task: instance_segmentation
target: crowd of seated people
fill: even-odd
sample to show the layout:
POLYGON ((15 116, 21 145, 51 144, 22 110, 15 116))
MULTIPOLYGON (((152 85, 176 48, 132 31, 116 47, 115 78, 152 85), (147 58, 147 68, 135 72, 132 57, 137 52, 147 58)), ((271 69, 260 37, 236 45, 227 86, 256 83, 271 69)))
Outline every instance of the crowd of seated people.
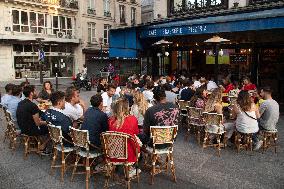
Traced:
POLYGON ((142 76, 141 78, 137 76, 130 78, 129 83, 125 86, 120 86, 118 91, 118 86, 111 84, 105 85, 105 81, 101 80, 99 93, 93 95, 90 100, 90 107, 87 107, 85 102, 81 99, 79 91, 74 87, 69 87, 64 91, 53 91, 51 82, 45 82, 42 91, 39 95, 34 86, 26 83, 22 86, 11 84, 5 86, 6 93, 1 99, 1 104, 9 110, 21 133, 26 135, 37 136, 41 139, 41 149, 45 155, 49 153, 48 145, 50 141, 48 134, 47 124, 50 123, 61 127, 64 138, 66 138, 64 145, 72 145, 72 139, 70 135, 70 127, 77 128, 83 130, 88 130, 90 143, 97 147, 101 147, 100 134, 106 131, 113 131, 122 132, 134 136, 140 146, 136 146, 131 141, 128 145, 129 162, 135 161, 135 149, 139 149, 143 146, 152 146, 150 134, 150 126, 170 126, 178 124, 179 113, 179 109, 177 105, 178 100, 189 101, 189 106, 199 108, 206 112, 224 114, 223 93, 227 93, 239 87, 240 93, 237 96, 236 104, 232 104, 232 113, 235 120, 224 120, 224 127, 226 131, 226 137, 230 139, 234 131, 253 134, 254 149, 259 149, 262 144, 262 140, 259 134, 259 130, 276 130, 279 117, 279 105, 272 97, 272 90, 268 87, 260 88, 260 94, 257 94, 256 87, 248 78, 244 78, 242 87, 235 85, 231 82, 229 77, 223 77, 222 83, 219 87, 209 76, 207 81, 205 77, 180 77, 176 76, 172 77, 156 77, 153 79, 149 76, 142 76), (51 106, 45 111, 40 110, 37 103, 44 101, 51 102, 51 106), (263 99, 264 101, 259 105, 255 105, 255 99, 263 99), (20 97, 21 93, 25 97, 22 101, 20 97), (252 98, 251 90, 255 91, 252 98))

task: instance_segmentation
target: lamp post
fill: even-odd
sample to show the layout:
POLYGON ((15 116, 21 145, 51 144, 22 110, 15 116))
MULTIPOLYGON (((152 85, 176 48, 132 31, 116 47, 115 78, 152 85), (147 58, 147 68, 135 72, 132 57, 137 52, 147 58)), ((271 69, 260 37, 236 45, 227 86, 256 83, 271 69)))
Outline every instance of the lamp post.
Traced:
POLYGON ((43 72, 42 68, 42 64, 44 60, 44 55, 43 58, 41 53, 43 52, 42 47, 43 45, 42 40, 45 38, 36 38, 36 40, 39 44, 39 57, 38 55, 39 59, 40 73, 40 83, 43 84, 43 75, 42 70, 43 72))
POLYGON ((214 51, 213 55, 215 56, 215 60, 214 75, 214 79, 217 84, 218 81, 219 65, 219 59, 218 61, 219 55, 219 48, 221 43, 225 42, 229 42, 230 40, 222 38, 218 36, 213 36, 213 37, 203 42, 208 43, 215 45, 214 46, 214 51))

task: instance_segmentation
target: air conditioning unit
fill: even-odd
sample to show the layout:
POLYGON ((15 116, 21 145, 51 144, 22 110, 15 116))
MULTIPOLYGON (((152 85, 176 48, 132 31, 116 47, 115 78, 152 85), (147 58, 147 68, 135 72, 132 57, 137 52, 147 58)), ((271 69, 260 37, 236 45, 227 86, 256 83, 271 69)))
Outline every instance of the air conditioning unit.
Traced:
POLYGON ((57 38, 65 38, 65 32, 59 31, 57 31, 56 34, 57 38))

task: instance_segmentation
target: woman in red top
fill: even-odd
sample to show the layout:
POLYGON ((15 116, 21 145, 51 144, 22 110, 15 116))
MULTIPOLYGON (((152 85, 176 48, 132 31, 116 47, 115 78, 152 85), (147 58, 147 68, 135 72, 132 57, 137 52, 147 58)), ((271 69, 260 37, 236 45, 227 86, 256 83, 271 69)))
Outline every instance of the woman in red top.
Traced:
POLYGON ((230 91, 235 89, 234 85, 231 83, 230 79, 226 77, 226 78, 223 79, 222 82, 223 80, 223 85, 220 86, 220 88, 221 88, 223 93, 229 93, 230 91))
MULTIPOLYGON (((136 117, 131 115, 130 114, 129 109, 129 105, 127 99, 119 99, 115 104, 113 108, 113 114, 114 114, 109 120, 109 130, 111 131, 122 132, 131 135, 136 139, 136 137, 135 137, 139 132, 138 125, 138 121, 136 117)), ((133 141, 128 141, 128 162, 136 162, 136 150, 137 148, 139 153, 140 152, 140 148, 138 144, 137 146, 133 141)), ((117 161, 122 161, 120 160, 114 160, 117 161)))
POLYGON ((246 76, 243 80, 243 85, 242 90, 248 91, 252 91, 256 90, 256 85, 252 84, 249 78, 247 77, 246 76))

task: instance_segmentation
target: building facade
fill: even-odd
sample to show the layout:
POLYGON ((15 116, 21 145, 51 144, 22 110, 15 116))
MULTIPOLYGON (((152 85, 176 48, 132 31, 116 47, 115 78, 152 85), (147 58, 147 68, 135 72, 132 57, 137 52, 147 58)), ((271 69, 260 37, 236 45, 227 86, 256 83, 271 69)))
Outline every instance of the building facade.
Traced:
MULTIPOLYGON (((136 49, 139 53, 128 54, 128 58, 137 54, 141 62, 142 73, 147 73, 153 75, 166 75, 178 73, 199 74, 211 76, 231 74, 234 80, 240 81, 243 76, 248 76, 259 86, 271 85, 279 99, 284 99, 284 87, 283 82, 284 60, 283 56, 284 48, 284 0, 218 0, 214 1, 210 0, 167 0, 167 16, 131 29, 122 31, 125 33, 128 32, 140 47, 136 49), (216 44, 204 42, 216 35, 217 35, 230 41, 216 44), (162 39, 171 43, 167 44, 154 45, 162 39)), ((123 47, 111 50, 115 54, 124 53, 122 49, 130 49, 134 47, 122 46, 123 47)), ((116 31, 117 35, 120 36, 119 31, 116 31)), ((110 35, 115 38, 115 35, 110 35)))
POLYGON ((109 44, 109 33, 110 29, 138 25, 141 21, 141 10, 140 1, 136 0, 86 0, 82 1, 72 0, 0 0, 0 69, 5 71, 0 74, 0 81, 18 79, 26 77, 31 78, 36 78, 40 77, 40 71, 42 68, 43 77, 53 77, 57 74, 60 77, 71 77, 81 70, 84 64, 88 65, 90 72, 94 71, 93 67, 98 68, 97 64, 108 60, 109 44), (44 58, 39 62, 39 50, 44 51, 41 54, 44 58))
POLYGON ((149 23, 162 19, 167 18, 167 0, 142 0, 141 3, 142 8, 141 9, 141 17, 142 23, 149 23))

